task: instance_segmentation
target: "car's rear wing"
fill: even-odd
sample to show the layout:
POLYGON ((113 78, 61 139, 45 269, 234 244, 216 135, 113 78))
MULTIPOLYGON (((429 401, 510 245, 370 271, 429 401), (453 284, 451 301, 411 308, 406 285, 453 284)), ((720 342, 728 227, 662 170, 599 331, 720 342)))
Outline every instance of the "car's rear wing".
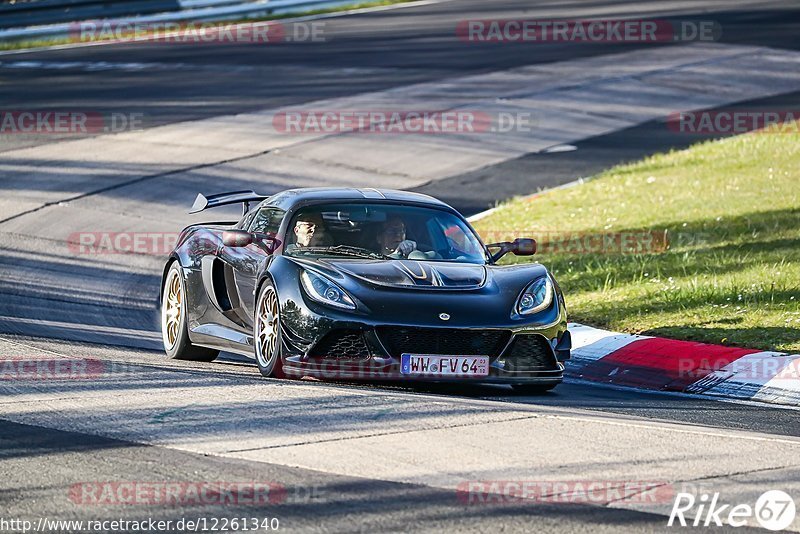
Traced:
POLYGON ((197 213, 210 208, 239 203, 243 203, 243 215, 249 211, 250 202, 259 202, 269 197, 257 194, 253 191, 237 191, 206 196, 202 194, 198 194, 194 203, 189 213, 197 213))

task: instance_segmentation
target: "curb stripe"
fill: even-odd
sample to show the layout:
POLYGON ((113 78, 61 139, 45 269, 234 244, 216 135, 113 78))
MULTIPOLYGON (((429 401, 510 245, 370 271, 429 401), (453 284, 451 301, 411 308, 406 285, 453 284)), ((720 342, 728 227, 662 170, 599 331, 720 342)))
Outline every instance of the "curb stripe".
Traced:
POLYGON ((616 384, 673 391, 684 391, 691 385, 719 369, 728 365, 744 356, 759 351, 658 338, 651 338, 633 342, 613 352, 584 369, 584 376, 589 379, 605 380, 616 384))
POLYGON ((616 351, 637 340, 644 339, 648 339, 648 337, 612 332, 574 323, 567 325, 571 334, 573 343, 573 359, 593 361, 603 358, 616 351))
POLYGON ((586 380, 652 390, 672 391, 800 406, 800 355, 794 355, 686 341, 682 341, 612 332, 571 322, 569 329, 573 338, 573 359, 567 364, 567 375, 586 380))

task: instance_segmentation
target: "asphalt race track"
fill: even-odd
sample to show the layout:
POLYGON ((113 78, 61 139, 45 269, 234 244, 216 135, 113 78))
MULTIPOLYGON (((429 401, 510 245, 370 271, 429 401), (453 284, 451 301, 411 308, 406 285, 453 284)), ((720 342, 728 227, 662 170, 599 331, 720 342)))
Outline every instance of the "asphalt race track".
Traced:
POLYGON ((571 182, 620 162, 697 141, 697 137, 666 130, 662 117, 684 105, 694 108, 794 108, 800 100, 799 47, 800 7, 789 1, 604 1, 450 0, 325 19, 325 42, 254 45, 119 44, 0 54, 0 101, 4 110, 69 109, 142 115, 143 130, 92 136, 3 136, 0 142, 0 359, 89 361, 96 371, 89 380, 0 380, 0 518, 115 519, 279 518, 281 531, 409 531, 612 532, 665 531, 675 493, 685 486, 721 494, 723 503, 753 503, 762 492, 779 488, 800 495, 800 428, 797 410, 616 388, 571 380, 543 397, 520 396, 503 387, 406 386, 267 380, 245 359, 227 354, 211 364, 170 361, 163 356, 156 308, 163 257, 157 254, 82 254, 75 242, 80 232, 170 233, 202 218, 185 214, 196 193, 253 188, 266 193, 309 185, 361 185, 409 188, 439 196, 469 214, 488 208, 497 200, 571 182), (542 129, 529 138, 489 136, 479 141, 445 136, 428 139, 278 134, 268 128, 277 109, 346 105, 379 108, 395 102, 424 106, 516 106, 537 111, 542 129), (456 21, 473 18, 624 18, 713 20, 724 30, 718 42, 667 45, 567 43, 505 46, 462 43, 453 35, 456 21), (471 481, 647 481, 665 488, 663 499, 607 498, 592 502, 473 502, 458 491, 471 481), (193 484, 213 482, 271 483, 276 496, 269 504, 221 504, 195 499, 176 506, 142 498, 134 504, 92 500, 86 487, 110 482, 193 484), (570 144, 578 150, 550 153, 547 147, 570 144), (518 96, 532 84, 541 89, 533 95, 518 96))

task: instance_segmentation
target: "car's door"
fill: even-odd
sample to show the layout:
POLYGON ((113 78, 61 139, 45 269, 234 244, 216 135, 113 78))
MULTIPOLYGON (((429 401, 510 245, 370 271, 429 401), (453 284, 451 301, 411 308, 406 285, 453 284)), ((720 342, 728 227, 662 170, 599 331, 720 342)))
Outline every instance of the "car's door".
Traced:
POLYGON ((255 302, 255 294, 256 278, 261 271, 261 267, 271 256, 282 220, 285 215, 285 210, 272 206, 259 206, 251 219, 245 222, 246 227, 242 228, 250 232, 254 238, 252 243, 243 247, 234 247, 222 246, 218 253, 218 258, 224 263, 226 272, 226 284, 230 298, 232 310, 248 330, 252 325, 252 321, 255 302))

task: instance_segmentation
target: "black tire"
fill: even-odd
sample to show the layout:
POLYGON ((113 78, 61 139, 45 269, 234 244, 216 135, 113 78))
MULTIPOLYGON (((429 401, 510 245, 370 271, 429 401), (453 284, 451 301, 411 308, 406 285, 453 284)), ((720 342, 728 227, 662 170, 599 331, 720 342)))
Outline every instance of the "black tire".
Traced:
POLYGON ((212 349, 193 345, 189 338, 187 323, 186 302, 186 286, 180 266, 177 261, 172 263, 166 277, 162 288, 161 315, 162 340, 166 354, 171 359, 195 361, 210 362, 217 358, 219 351, 212 349), (168 316, 173 314, 175 298, 170 298, 170 289, 175 289, 175 284, 179 286, 178 303, 178 311, 176 320, 168 320, 168 316))
POLYGON ((548 384, 544 385, 538 384, 513 384, 512 387, 515 393, 523 395, 529 395, 533 396, 538 395, 543 395, 550 391, 554 389, 558 384, 548 384))
POLYGON ((274 378, 285 378, 282 362, 282 336, 280 316, 280 304, 274 285, 268 280, 261 286, 256 304, 254 318, 254 335, 253 340, 257 366, 262 376, 274 378), (268 354, 264 354, 265 349, 268 354))

